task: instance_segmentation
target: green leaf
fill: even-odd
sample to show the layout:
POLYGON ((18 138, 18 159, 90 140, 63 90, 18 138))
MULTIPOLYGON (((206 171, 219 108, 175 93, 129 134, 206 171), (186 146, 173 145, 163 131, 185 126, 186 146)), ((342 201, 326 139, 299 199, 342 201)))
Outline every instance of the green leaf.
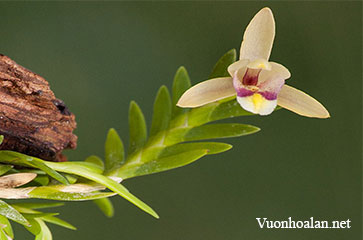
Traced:
POLYGON ((12 165, 8 165, 0 164, 0 176, 1 176, 6 173, 11 169, 14 167, 12 165))
POLYGON ((109 198, 103 198, 92 201, 99 207, 99 209, 108 217, 112 217, 114 214, 114 209, 112 203, 109 198))
MULTIPOLYGON (((12 169, 8 172, 11 173, 36 173, 38 175, 47 175, 44 171, 37 169, 25 168, 21 168, 23 169, 12 169)), ((1 158, 0 162, 2 160, 1 158)), ((1 152, 0 154, 1 156, 1 152)))
MULTIPOLYGON (((14 234, 12 228, 12 227, 8 219, 9 218, 3 217, 5 216, 0 215, 0 229, 2 228, 2 229, 6 235, 11 236, 9 237, 14 238, 14 234), (1 226, 2 224, 2 227, 1 226)), ((8 240, 7 237, 6 240, 8 240)))
POLYGON ((45 186, 49 184, 49 180, 48 176, 44 175, 39 175, 32 181, 38 183, 40 185, 45 186))
POLYGON ((26 220, 28 220, 31 225, 32 226, 25 226, 26 229, 31 233, 36 236, 37 234, 38 236, 41 232, 41 228, 39 222, 33 218, 29 218, 26 220))
POLYGON ((92 184, 76 183, 78 184, 66 185, 53 185, 37 187, 17 188, 11 188, 3 189, 0 193, 1 198, 8 199, 23 199, 34 198, 54 200, 73 201, 77 201, 92 200, 105 197, 109 197, 115 195, 115 193, 109 192, 98 192, 99 190, 103 190, 106 188, 101 185, 93 183, 92 184))
POLYGON ((124 147, 122 142, 120 138, 115 129, 111 128, 108 133, 105 145, 105 173, 106 173, 119 167, 124 163, 124 147))
POLYGON ((200 149, 201 150, 208 150, 207 154, 209 155, 212 154, 216 154, 227 151, 228 150, 232 148, 232 145, 224 143, 214 142, 197 142, 195 143, 190 143, 178 144, 167 147, 160 153, 159 158, 162 158, 182 153, 200 149))
POLYGON ((154 110, 151 128, 150 132, 150 136, 153 136, 160 132, 164 131, 165 130, 169 127, 169 123, 171 118, 171 104, 170 95, 168 90, 166 86, 162 86, 159 90, 156 98, 154 104, 154 110))
POLYGON ((229 124, 215 124, 205 125, 193 128, 187 132, 185 136, 184 137, 184 141, 194 141, 207 139, 226 138, 233 137, 242 136, 255 133, 259 131, 260 129, 254 126, 243 124, 231 124, 227 123, 229 124))
POLYGON ((236 60, 236 49, 232 49, 230 50, 220 58, 214 67, 211 74, 210 74, 209 78, 227 77, 230 76, 227 70, 228 66, 235 62, 236 60))
MULTIPOLYGON (((64 203, 60 202, 39 202, 35 203, 21 202, 23 203, 18 203, 13 205, 15 209, 16 208, 17 209, 17 207, 25 208, 36 209, 41 209, 48 208, 59 207, 64 205, 64 203)), ((22 212, 19 209, 18 210, 18 211, 22 212)))
POLYGON ((125 187, 111 179, 107 177, 97 173, 88 171, 87 169, 83 169, 82 167, 75 165, 71 162, 47 162, 47 165, 60 172, 65 172, 78 175, 98 183, 103 185, 121 196, 138 207, 156 218, 159 218, 155 211, 135 196, 130 193, 125 187))
POLYGON ((146 141, 147 135, 146 125, 144 116, 140 108, 137 104, 137 103, 133 101, 130 103, 129 116, 129 125, 130 137, 129 154, 131 154, 143 146, 146 141))
POLYGON ((184 67, 180 67, 177 71, 175 76, 174 79, 172 89, 172 101, 173 109, 172 114, 173 118, 178 115, 184 113, 188 111, 188 109, 184 109, 176 106, 176 104, 184 92, 191 86, 191 82, 188 74, 185 68, 184 67))
POLYGON ((4 139, 4 136, 2 135, 0 135, 0 145, 1 145, 4 139))
MULTIPOLYGON (((77 182, 78 181, 78 177, 76 175, 70 174, 63 174, 66 178, 70 184, 73 184, 77 182)), ((103 169, 103 167, 100 168, 103 169)))
POLYGON ((162 158, 156 159, 140 165, 135 165, 127 167, 129 168, 120 169, 119 175, 124 178, 128 178, 145 175, 156 173, 176 168, 189 164, 208 154, 208 149, 198 149, 192 151, 179 153, 162 158))
POLYGON ((5 231, 4 229, 0 228, 0 240, 9 240, 8 236, 5 231))
POLYGON ((60 214, 58 213, 45 213, 40 212, 36 213, 23 213, 23 216, 27 218, 41 218, 51 216, 55 216, 60 214))
MULTIPOLYGON (((46 199, 50 200, 69 201, 78 201, 93 200, 101 198, 109 197, 115 195, 114 193, 110 192, 97 192, 99 191, 84 192, 77 190, 77 188, 72 192, 62 191, 63 186, 59 186, 55 185, 57 186, 47 186, 37 187, 27 194, 29 199, 30 198, 46 199), (75 192, 78 191, 80 192, 75 192)), ((71 187, 74 185, 68 185, 71 187)))
POLYGON ((29 226, 29 222, 25 219, 23 215, 18 212, 17 210, 5 202, 1 200, 0 201, 0 215, 4 216, 5 217, 23 225, 29 226))
POLYGON ((142 158, 143 161, 135 164, 127 164, 122 167, 115 175, 124 178, 129 178, 153 173, 167 170, 183 166, 196 160, 205 155, 211 154, 215 154, 223 152, 229 150, 232 146, 228 144, 223 143, 205 142, 200 142, 196 143, 190 143, 178 144, 174 145, 164 148, 158 148, 158 154, 154 154, 154 158, 142 158))
MULTIPOLYGON (((71 162, 64 162, 65 164, 63 165, 67 166, 66 165, 70 167, 79 168, 85 169, 85 170, 96 173, 101 174, 103 173, 103 167, 93 162, 85 162, 77 161, 73 161, 71 162)), ((47 160, 45 163, 49 163, 47 160)), ((77 175, 76 173, 75 175, 77 175)))
POLYGON ((73 230, 77 230, 77 228, 71 224, 59 218, 52 216, 47 216, 40 218, 45 221, 62 227, 73 230))
POLYGON ((181 142, 183 142, 184 137, 187 132, 192 128, 188 127, 183 127, 185 128, 179 127, 181 128, 175 128, 169 131, 167 135, 165 137, 164 141, 164 145, 168 146, 180 143, 181 142))
POLYGON ((56 207, 62 205, 63 205, 63 203, 59 204, 60 203, 34 203, 28 204, 25 203, 21 204, 17 204, 12 206, 21 213, 24 213, 24 216, 28 219, 36 218, 40 218, 45 221, 51 223, 67 228, 73 230, 77 230, 74 226, 69 223, 54 216, 54 215, 58 215, 58 213, 54 214, 43 213, 38 211, 33 210, 32 207, 37 208, 41 208, 56 207), (30 208, 27 207, 29 206, 30 208))
POLYGON ((36 236, 35 240, 52 240, 52 235, 49 229, 45 223, 40 219, 34 219, 38 222, 41 229, 40 233, 36 236))
POLYGON ((26 166, 40 169, 47 173, 47 174, 63 184, 68 185, 69 183, 66 178, 57 172, 45 165, 43 161, 39 159, 35 158, 16 152, 3 150, 4 151, 0 151, 0 158, 2 162, 4 162, 17 165, 26 166))
POLYGON ((98 166, 99 168, 104 170, 104 164, 103 160, 99 157, 94 155, 93 155, 89 156, 89 157, 85 159, 85 162, 91 163, 98 166))

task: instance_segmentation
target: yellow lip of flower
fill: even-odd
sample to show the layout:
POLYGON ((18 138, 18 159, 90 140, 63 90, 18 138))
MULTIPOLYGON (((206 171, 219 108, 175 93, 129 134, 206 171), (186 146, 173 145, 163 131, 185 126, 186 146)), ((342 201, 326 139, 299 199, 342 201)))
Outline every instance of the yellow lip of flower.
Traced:
MULTIPOLYGON (((187 90, 178 101, 177 106, 195 108, 225 98, 237 95, 237 100, 245 110, 262 115, 267 115, 271 113, 277 105, 303 116, 319 118, 326 118, 330 117, 329 113, 324 106, 312 97, 299 90, 284 84, 285 79, 290 78, 290 72, 283 66, 277 63, 269 62, 270 55, 275 35, 275 21, 271 9, 265 7, 258 12, 253 18, 247 27, 244 33, 240 51, 240 59, 228 67, 228 71, 232 77, 226 77, 211 79, 200 83, 187 90), (258 77, 257 83, 253 78, 247 78, 252 81, 244 81, 248 85, 244 85, 242 80, 248 69, 262 69, 258 76, 248 76, 251 77, 258 77)), ((249 71, 253 74, 256 71, 249 71)))
POLYGON ((252 96, 252 101, 254 105, 256 111, 260 111, 259 110, 261 107, 262 101, 263 103, 263 99, 262 95, 261 95, 258 93, 254 93, 252 96))

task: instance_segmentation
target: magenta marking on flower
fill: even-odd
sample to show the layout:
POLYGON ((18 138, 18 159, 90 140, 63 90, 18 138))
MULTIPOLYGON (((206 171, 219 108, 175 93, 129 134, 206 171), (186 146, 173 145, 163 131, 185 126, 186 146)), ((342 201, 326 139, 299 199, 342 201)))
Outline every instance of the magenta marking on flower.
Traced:
POLYGON ((237 96, 242 97, 252 96, 255 92, 244 88, 238 88, 237 91, 237 96))
POLYGON ((267 91, 263 92, 259 92, 259 94, 261 94, 265 99, 270 100, 276 100, 277 98, 277 96, 278 94, 274 92, 270 92, 267 91))

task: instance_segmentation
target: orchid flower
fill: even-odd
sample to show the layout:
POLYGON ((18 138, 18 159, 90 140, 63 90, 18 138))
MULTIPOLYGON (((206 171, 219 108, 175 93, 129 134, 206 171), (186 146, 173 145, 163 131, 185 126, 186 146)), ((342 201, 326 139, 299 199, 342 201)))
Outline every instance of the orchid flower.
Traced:
POLYGON ((232 96, 237 96, 237 100, 243 109, 256 114, 265 115, 271 114, 277 105, 287 109, 303 116, 321 118, 326 118, 330 117, 329 113, 322 104, 310 96, 299 90, 285 84, 285 80, 291 77, 291 75, 288 69, 282 65, 274 62, 269 62, 270 55, 275 35, 275 23, 272 11, 268 8, 262 8, 254 17, 246 28, 240 50, 240 59, 229 66, 228 71, 231 77, 214 78, 200 83, 192 87, 185 92, 178 101, 177 106, 193 108, 197 107, 232 96))

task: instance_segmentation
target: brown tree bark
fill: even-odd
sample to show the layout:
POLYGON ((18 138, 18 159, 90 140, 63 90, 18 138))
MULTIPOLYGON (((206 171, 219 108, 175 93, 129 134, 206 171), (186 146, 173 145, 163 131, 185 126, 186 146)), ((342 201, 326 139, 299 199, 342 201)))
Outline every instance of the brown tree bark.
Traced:
POLYGON ((21 66, 16 63, 8 57, 0 54, 0 135, 4 135, 4 140, 0 147, 3 150, 11 150, 19 152, 46 160, 55 161, 64 161, 67 159, 61 154, 62 150, 68 148, 72 149, 76 148, 77 136, 72 133, 76 126, 75 116, 69 110, 62 100, 57 99, 51 90, 48 83, 45 79, 21 66))

